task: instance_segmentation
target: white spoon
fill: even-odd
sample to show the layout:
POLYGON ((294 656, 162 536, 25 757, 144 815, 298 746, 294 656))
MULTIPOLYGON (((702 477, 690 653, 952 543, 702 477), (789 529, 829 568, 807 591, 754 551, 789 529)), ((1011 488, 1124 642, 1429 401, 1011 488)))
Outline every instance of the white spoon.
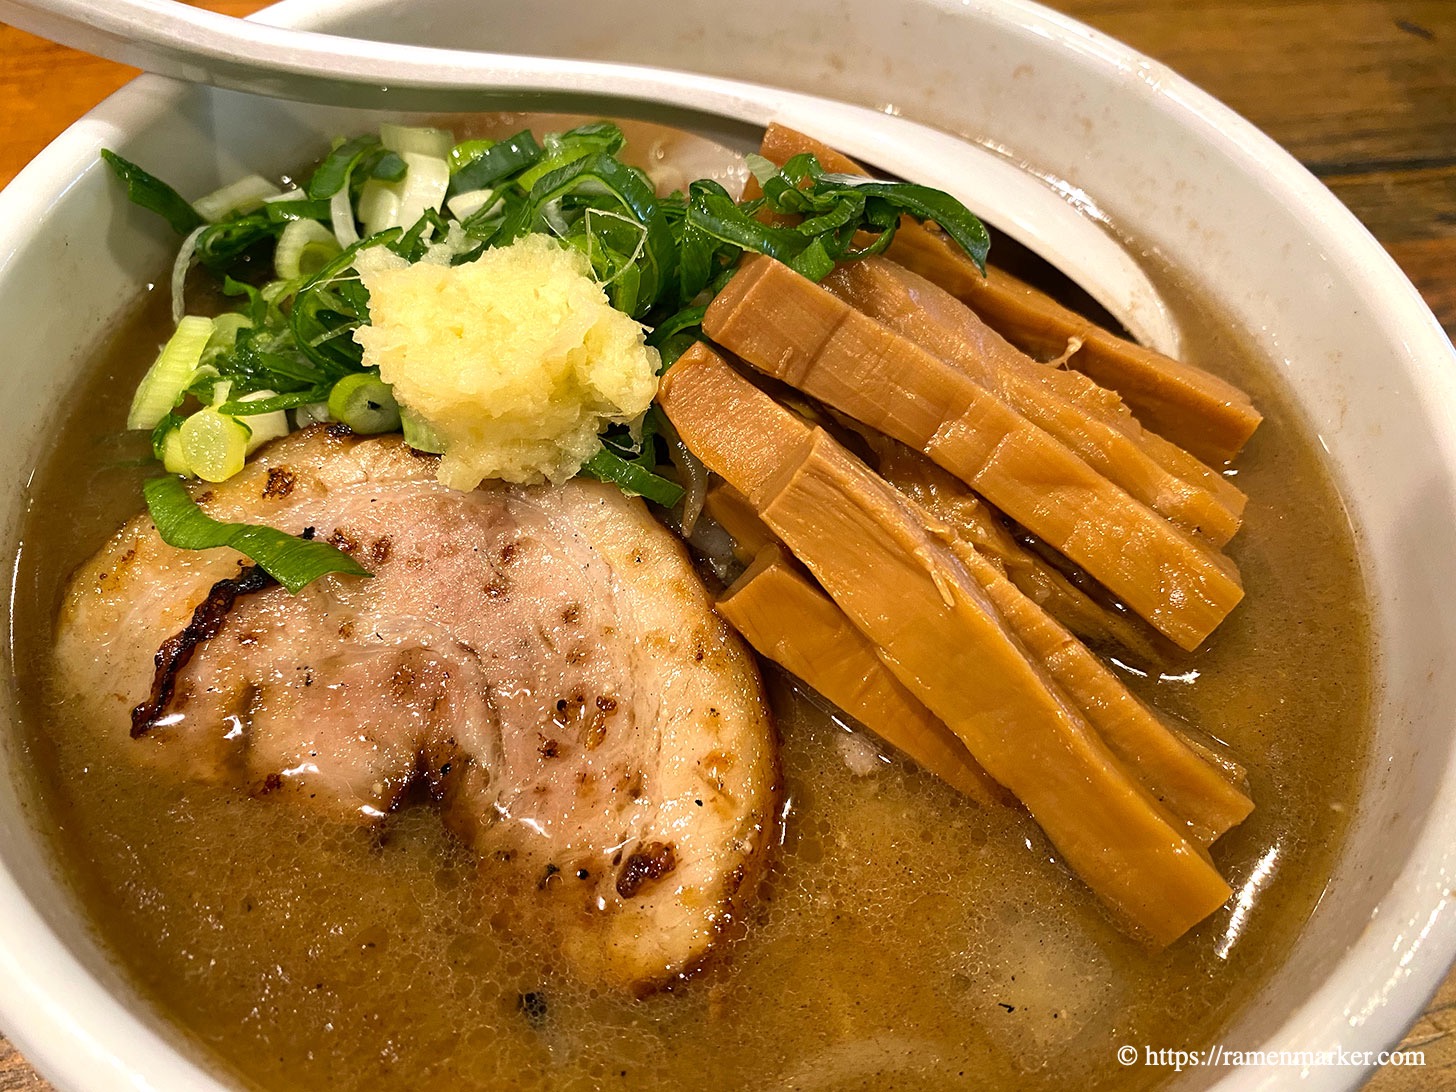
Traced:
POLYGON ((760 128, 775 121, 815 136, 861 162, 952 194, 998 230, 1030 248, 1077 282, 1139 340, 1169 355, 1180 356, 1182 346, 1177 322, 1148 277, 1099 220, 1095 209, 1071 199, 1009 160, 963 138, 905 119, 859 106, 762 85, 645 66, 428 48, 284 29, 216 14, 163 0, 0 0, 0 20, 43 37, 162 75, 271 97, 357 107, 442 110, 513 106, 677 120, 686 127, 711 130, 726 120, 760 128))

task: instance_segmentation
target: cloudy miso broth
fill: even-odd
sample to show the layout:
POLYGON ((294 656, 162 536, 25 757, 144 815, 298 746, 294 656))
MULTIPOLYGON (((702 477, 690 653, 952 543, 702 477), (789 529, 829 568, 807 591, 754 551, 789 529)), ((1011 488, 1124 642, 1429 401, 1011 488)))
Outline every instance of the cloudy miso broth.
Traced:
POLYGON ((145 444, 121 432, 132 389, 169 325, 165 300, 152 299, 94 366, 36 479, 20 562, 15 627, 29 755, 62 868, 105 944, 133 981, 209 1060, 247 1085, 270 1089, 883 1088, 1134 1088, 1156 1084, 1170 1072, 1118 1065, 1114 1052, 1123 1043, 1188 1050, 1211 1040, 1281 961, 1321 893, 1356 797, 1369 713, 1370 649, 1361 582, 1345 513, 1309 436, 1271 371, 1247 360, 1238 339, 1189 306, 1195 362, 1209 362, 1250 391, 1266 419, 1238 463, 1238 484, 1250 495, 1244 526, 1229 550, 1241 568, 1248 596, 1202 651, 1126 682, 1160 708, 1221 739, 1247 768, 1256 812, 1212 847, 1213 858, 1236 892, 1230 903, 1164 952, 1152 954, 1124 934, 1086 889, 1063 869, 1035 825, 1016 810, 979 808, 826 716, 774 670, 765 672, 782 739, 784 832, 756 901, 707 969, 671 991, 641 998, 582 988, 557 964, 550 945, 511 924, 512 878, 476 862, 421 800, 390 816, 380 831, 340 825, 242 792, 186 782, 130 761, 119 735, 79 721, 49 698, 45 679, 55 615, 68 575, 137 510, 145 444))

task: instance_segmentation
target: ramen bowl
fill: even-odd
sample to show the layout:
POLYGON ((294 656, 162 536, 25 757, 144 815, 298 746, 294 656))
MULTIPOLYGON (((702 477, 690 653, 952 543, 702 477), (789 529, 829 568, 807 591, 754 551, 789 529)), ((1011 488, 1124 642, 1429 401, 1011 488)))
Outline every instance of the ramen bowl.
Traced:
MULTIPOLYGON (((1280 967, 1219 1038, 1232 1048, 1269 1054, 1269 1063, 1190 1071, 1178 1078, 1186 1087, 1262 1088, 1299 1077, 1304 1088, 1352 1088, 1417 1015, 1456 954, 1449 887, 1456 858, 1456 776, 1450 728, 1456 713, 1456 627, 1438 608, 1456 573, 1456 354, 1416 292, 1374 239, 1309 173, 1249 124, 1156 63, 1072 21, 1015 0, 843 2, 813 8, 746 0, 735 7, 733 35, 717 35, 722 9, 703 0, 682 0, 671 19, 633 18, 630 6, 564 0, 550 7, 427 0, 288 0, 260 16, 277 26, 338 32, 380 41, 534 54, 587 62, 641 64, 789 87, 901 115, 975 140, 1054 189, 1118 240, 1126 254, 1180 283, 1238 329, 1276 370, 1325 450, 1358 542, 1377 652, 1373 727, 1365 760, 1362 799, 1323 897, 1280 967), (1336 1051, 1357 1064, 1289 1069, 1278 1057, 1336 1051)), ((65 132, 0 195, 8 242, 0 260, 0 321, 9 351, 0 396, 10 415, 0 446, 11 484, 0 492, 0 530, 13 557, 29 504, 27 475, 52 440, 54 408, 170 257, 164 236, 132 214, 96 156, 108 146, 195 194, 254 169, 282 171, 308 159, 320 139, 378 117, 344 107, 308 107, 143 77, 65 132)), ((16 731, 0 732, 0 983, 0 1026, 61 1090, 207 1090, 226 1086, 116 969, 58 875, 22 765, 27 758, 16 731)), ((488 85, 471 87, 464 57, 460 91, 408 104, 441 111, 502 102, 488 85)))

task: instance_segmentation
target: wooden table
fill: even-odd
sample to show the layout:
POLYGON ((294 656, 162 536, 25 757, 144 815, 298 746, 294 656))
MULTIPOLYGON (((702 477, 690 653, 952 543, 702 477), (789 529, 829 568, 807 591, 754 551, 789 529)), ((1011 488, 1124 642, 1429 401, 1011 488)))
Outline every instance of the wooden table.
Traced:
MULTIPOLYGON (((1449 334, 1456 333, 1456 0, 1181 0, 1176 6, 1164 0, 1051 0, 1053 5, 1169 64, 1259 125, 1321 177, 1385 245, 1423 294, 1449 334)), ((0 25, 0 113, 7 119, 0 133, 0 185, 6 182, 64 127, 134 75, 134 71, 70 51, 0 25)), ((1450 977, 1403 1044, 1427 1052, 1425 1069, 1384 1069, 1368 1086, 1376 1092, 1412 1092, 1456 1086, 1456 981, 1450 977)), ((36 1092, 50 1087, 0 1038, 0 1092, 36 1092)), ((191 0, 214 10, 243 16, 264 5, 256 0, 191 0)))

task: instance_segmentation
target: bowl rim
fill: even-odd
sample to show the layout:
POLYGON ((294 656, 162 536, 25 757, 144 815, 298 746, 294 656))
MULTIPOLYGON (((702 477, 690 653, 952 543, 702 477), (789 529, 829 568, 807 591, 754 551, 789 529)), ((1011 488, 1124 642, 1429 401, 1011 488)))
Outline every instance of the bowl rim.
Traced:
MULTIPOLYGON (((1431 406, 1456 407, 1456 351, 1428 307, 1394 260, 1347 208, 1294 157, 1248 121, 1159 62, 1070 17, 1027 0, 977 0, 971 14, 1000 23, 1010 33, 1039 38, 1110 74, 1138 77, 1122 85, 1172 117, 1236 166, 1262 177, 1274 201, 1296 210, 1305 234, 1335 260, 1353 262, 1370 272, 1369 321, 1397 330, 1409 353, 1411 393, 1431 406)), ((1445 763, 1430 807, 1409 846, 1407 860, 1359 939, 1339 955, 1331 972, 1259 1046, 1266 1051, 1302 1052, 1342 1048, 1377 1052, 1395 1045, 1442 981, 1456 953, 1456 926, 1450 908, 1456 861, 1456 752, 1445 763), (1376 966, 1387 969, 1379 982, 1370 975, 1376 966)), ((0 866, 0 975, 9 985, 0 995, 0 1025, 32 1064, 64 1092, 102 1086, 173 1092, 226 1089, 156 1029, 129 1011, 70 951, 31 903, 5 861, 0 866)), ((94 163, 100 148, 158 121, 192 88, 157 77, 141 76, 113 94, 62 133, 0 192, 0 221, 43 227, 56 200, 94 163)), ((379 5, 379 0, 283 0, 251 17, 278 27, 305 29, 379 5)), ((1343 1068, 1316 1068, 1302 1073, 1306 1087, 1331 1090, 1354 1087, 1376 1064, 1371 1061, 1343 1068)), ((1225 1075, 1220 1088, 1265 1089, 1284 1083, 1291 1070, 1266 1063, 1225 1075)), ((1456 409, 1445 410, 1445 427, 1433 433, 1442 465, 1456 472, 1456 409)), ((0 276, 6 275, 20 244, 13 235, 0 250, 0 276)), ((953 0, 917 0, 951 16, 969 9, 953 0)))

